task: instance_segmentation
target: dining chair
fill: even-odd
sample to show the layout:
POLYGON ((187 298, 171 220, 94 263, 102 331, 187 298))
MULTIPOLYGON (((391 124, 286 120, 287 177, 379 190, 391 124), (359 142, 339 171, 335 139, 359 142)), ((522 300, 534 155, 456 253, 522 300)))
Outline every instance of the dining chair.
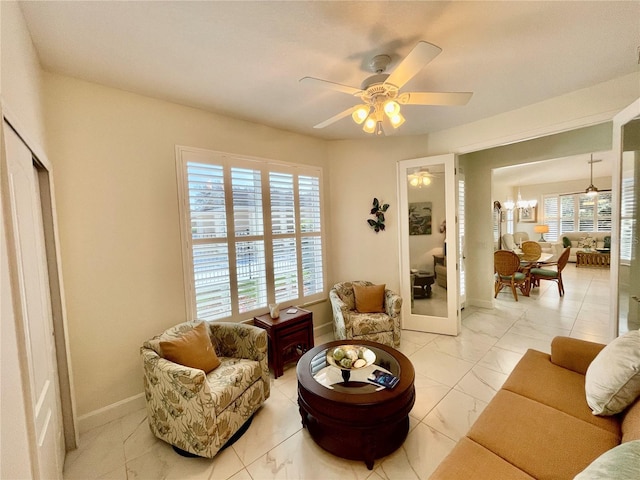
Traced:
MULTIPOLYGON (((562 298, 565 292, 562 277, 562 271, 565 267, 567 265, 570 254, 570 248, 566 248, 560 256, 556 265, 557 269, 553 270, 545 268, 531 268, 530 272, 531 284, 535 285, 539 285, 540 280, 548 280, 556 282, 558 285, 559 294, 562 298)), ((553 264, 549 265, 553 267, 553 264)))
POLYGON ((495 288, 495 293, 494 298, 498 298, 496 297, 505 285, 510 287, 516 301, 518 301, 518 296, 515 288, 520 289, 523 295, 528 296, 529 290, 529 275, 520 271, 520 258, 513 252, 506 250, 499 250, 494 252, 495 288))
POLYGON ((524 241, 521 246, 522 254, 521 260, 528 262, 533 262, 539 259, 542 253, 542 249, 540 244, 535 241, 524 241))

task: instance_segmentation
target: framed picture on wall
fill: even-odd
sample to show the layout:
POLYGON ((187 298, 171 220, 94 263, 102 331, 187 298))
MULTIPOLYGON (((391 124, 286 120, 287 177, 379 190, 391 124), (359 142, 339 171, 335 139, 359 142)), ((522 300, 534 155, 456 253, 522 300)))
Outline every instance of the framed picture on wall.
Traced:
POLYGON ((536 220, 537 207, 526 207, 519 209, 519 217, 518 222, 529 223, 534 223, 538 220, 536 220))
POLYGON ((409 204, 409 231, 410 235, 432 235, 432 202, 418 202, 409 204))

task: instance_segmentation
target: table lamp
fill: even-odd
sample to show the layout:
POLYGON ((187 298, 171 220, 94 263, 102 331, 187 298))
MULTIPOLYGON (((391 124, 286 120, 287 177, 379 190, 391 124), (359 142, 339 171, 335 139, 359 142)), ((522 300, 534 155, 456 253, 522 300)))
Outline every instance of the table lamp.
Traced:
POLYGON ((549 226, 547 225, 537 225, 535 226, 534 227, 534 231, 541 234, 541 236, 539 240, 539 242, 544 242, 545 240, 543 234, 549 232, 549 226))

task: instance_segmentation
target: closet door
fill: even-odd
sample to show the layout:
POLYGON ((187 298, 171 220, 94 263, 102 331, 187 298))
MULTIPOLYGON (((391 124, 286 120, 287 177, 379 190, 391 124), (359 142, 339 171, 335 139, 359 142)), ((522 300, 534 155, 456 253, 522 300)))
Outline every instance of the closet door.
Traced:
POLYGON ((24 332, 31 396, 32 416, 34 424, 38 467, 41 479, 52 479, 61 478, 64 455, 64 443, 60 408, 58 376, 53 335, 52 313, 46 257, 41 205, 36 166, 31 152, 9 125, 3 123, 5 143, 10 205, 17 264, 17 280, 21 302, 18 309, 24 332))

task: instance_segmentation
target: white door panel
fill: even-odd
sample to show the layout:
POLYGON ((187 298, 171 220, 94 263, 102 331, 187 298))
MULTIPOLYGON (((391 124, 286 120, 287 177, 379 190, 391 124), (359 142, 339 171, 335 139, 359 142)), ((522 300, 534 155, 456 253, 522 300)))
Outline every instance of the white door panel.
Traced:
POLYGON ((459 266, 458 257, 459 243, 458 216, 459 186, 456 179, 456 156, 451 154, 400 161, 398 167, 400 265, 401 293, 404 300, 402 311, 402 327, 406 329, 452 335, 457 335, 460 331, 459 266), (443 266, 437 262, 444 262, 446 273, 442 272, 440 278, 437 272, 443 266))
POLYGON ((18 278, 21 301, 21 315, 24 325, 35 429, 40 478, 55 479, 61 477, 64 447, 61 443, 62 430, 51 306, 44 237, 37 173, 31 152, 13 130, 5 124, 4 127, 10 202, 17 254, 18 278))

